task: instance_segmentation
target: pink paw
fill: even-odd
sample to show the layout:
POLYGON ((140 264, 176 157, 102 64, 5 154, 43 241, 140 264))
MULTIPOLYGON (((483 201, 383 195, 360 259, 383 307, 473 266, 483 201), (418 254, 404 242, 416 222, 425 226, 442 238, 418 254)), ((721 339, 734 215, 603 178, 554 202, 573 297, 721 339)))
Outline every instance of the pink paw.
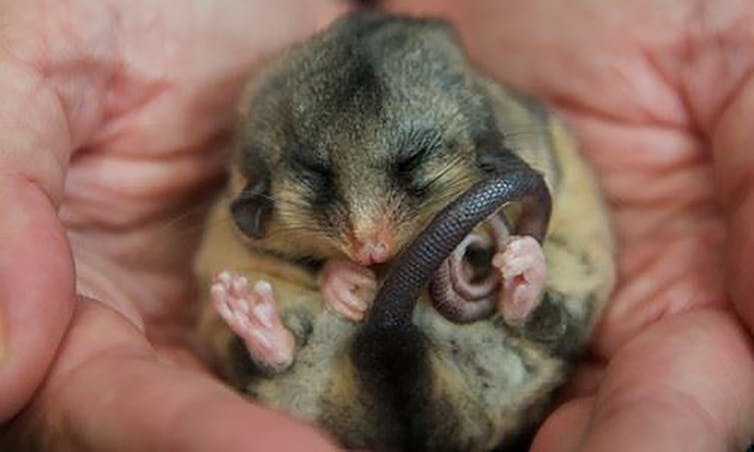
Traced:
POLYGON ((376 277, 372 271, 355 263, 345 260, 329 260, 325 264, 319 277, 320 289, 327 305, 338 313, 351 320, 358 321, 362 319, 377 286, 376 277))
POLYGON ((259 281, 251 288, 246 278, 230 271, 223 271, 217 275, 211 288, 211 295, 216 310, 234 332, 243 339, 249 352, 257 362, 275 371, 285 370, 293 362, 295 343, 293 335, 283 324, 280 318, 270 284, 265 281, 259 281))
POLYGON ((506 322, 513 325, 520 325, 524 323, 530 314, 538 305, 541 299, 547 274, 547 270, 544 253, 540 245, 534 238, 527 236, 512 236, 506 241, 504 249, 496 254, 492 261, 493 266, 499 269, 502 279, 502 285, 498 307, 506 322))

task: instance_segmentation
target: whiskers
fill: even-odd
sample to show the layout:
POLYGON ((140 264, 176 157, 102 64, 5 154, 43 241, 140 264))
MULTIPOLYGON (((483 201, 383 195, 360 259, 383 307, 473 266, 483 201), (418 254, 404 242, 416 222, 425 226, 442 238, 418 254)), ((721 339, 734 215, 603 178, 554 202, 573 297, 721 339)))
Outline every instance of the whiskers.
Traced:
POLYGON ((451 160, 442 162, 445 167, 440 170, 428 181, 427 181, 425 186, 429 189, 435 188, 436 185, 446 179, 449 174, 454 171, 458 173, 463 174, 461 170, 465 165, 462 164, 464 157, 461 153, 455 154, 451 160))
POLYGON ((268 239, 275 239, 281 236, 300 235, 321 235, 323 232, 323 227, 315 222, 296 218, 287 220, 285 220, 282 215, 278 217, 278 221, 275 226, 274 230, 269 231, 266 237, 268 239))
MULTIPOLYGON (((530 123, 524 126, 514 125, 509 130, 500 130, 501 137, 502 137, 505 144, 510 148, 510 145, 519 138, 543 138, 547 136, 549 132, 549 128, 545 125, 541 126, 532 126, 530 123)), ((512 150, 517 150, 515 146, 512 150)))
POLYGON ((284 198, 280 197, 276 198, 270 195, 261 193, 254 196, 256 196, 268 200, 274 205, 279 206, 288 205, 293 206, 300 209, 307 209, 311 207, 309 205, 306 201, 305 202, 302 195, 299 200, 288 196, 284 198))
MULTIPOLYGON (((234 220, 229 207, 230 202, 228 193, 213 192, 211 196, 205 196, 199 200, 192 200, 190 204, 187 202, 170 209, 171 213, 165 214, 162 218, 150 220, 143 227, 148 229, 146 240, 130 251, 128 259, 137 262, 151 262, 162 259, 159 257, 165 253, 173 254, 174 250, 197 246, 201 237, 206 231, 227 225, 234 230, 234 220), (217 203, 222 203, 222 207, 213 207, 217 203)), ((320 236, 323 232, 323 226, 319 225, 315 219, 308 219, 305 212, 310 212, 311 208, 303 199, 297 200, 293 197, 275 197, 264 194, 259 196, 269 200, 275 205, 276 225, 268 231, 266 238, 275 239, 299 236, 320 236)))

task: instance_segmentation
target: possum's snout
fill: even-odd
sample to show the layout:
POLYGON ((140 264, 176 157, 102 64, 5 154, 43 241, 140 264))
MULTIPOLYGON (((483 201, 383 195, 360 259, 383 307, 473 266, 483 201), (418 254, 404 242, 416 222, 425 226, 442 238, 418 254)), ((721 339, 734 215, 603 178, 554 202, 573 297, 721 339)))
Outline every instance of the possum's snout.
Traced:
POLYGON ((391 259, 395 252, 395 234, 391 225, 387 222, 383 222, 383 224, 375 226, 359 227, 355 227, 346 234, 347 239, 346 252, 351 259, 363 266, 367 266, 384 263, 391 259))

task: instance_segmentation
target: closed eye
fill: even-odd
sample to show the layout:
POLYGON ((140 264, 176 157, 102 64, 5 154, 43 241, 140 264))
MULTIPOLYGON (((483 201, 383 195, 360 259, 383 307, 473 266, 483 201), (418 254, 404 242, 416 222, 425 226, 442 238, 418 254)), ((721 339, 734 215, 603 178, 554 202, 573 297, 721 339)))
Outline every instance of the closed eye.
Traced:
POLYGON ((330 168, 320 162, 314 161, 310 161, 301 159, 297 159, 293 161, 295 169, 301 171, 315 174, 325 176, 329 176, 332 172, 330 168))
POLYGON ((397 174, 406 174, 415 172, 427 159, 432 154, 442 146, 443 136, 440 130, 417 128, 409 131, 397 144, 397 152, 395 166, 397 174))
POLYGON ((291 177, 304 189, 303 194, 309 206, 326 216, 327 209, 333 206, 338 200, 338 194, 335 187, 335 176, 332 168, 321 162, 300 158, 297 158, 288 160, 288 165, 291 177))
POLYGON ((401 157, 396 163, 396 172, 402 175, 406 175, 409 173, 413 173, 426 158, 429 153, 429 148, 425 147, 421 147, 416 151, 407 156, 401 157))
POLYGON ((430 148, 424 147, 420 147, 416 152, 398 159, 395 164, 395 177, 400 187, 414 197, 423 197, 428 190, 428 185, 426 182, 426 175, 424 171, 418 171, 421 167, 427 163, 427 159, 430 154, 430 148))
POLYGON ((333 176, 332 169, 319 162, 307 161, 297 159, 292 161, 292 169, 307 185, 314 186, 320 186, 325 185, 332 180, 333 176))

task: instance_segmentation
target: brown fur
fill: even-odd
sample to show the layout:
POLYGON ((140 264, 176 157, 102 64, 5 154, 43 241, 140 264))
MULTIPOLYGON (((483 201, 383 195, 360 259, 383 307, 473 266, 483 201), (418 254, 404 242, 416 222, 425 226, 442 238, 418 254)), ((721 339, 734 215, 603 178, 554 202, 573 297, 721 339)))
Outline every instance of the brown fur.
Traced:
MULTIPOLYGON (((418 233, 423 222, 485 174, 479 170, 474 129, 480 121, 458 107, 457 99, 438 94, 446 81, 436 79, 446 69, 426 70, 436 54, 456 70, 470 94, 463 100, 469 109, 487 102, 499 140, 545 176, 554 201, 549 232, 543 244, 549 271, 546 287, 550 302, 521 330, 505 326, 498 316, 466 326, 449 323, 423 297, 414 314, 414 322, 426 337, 425 387, 415 389, 426 403, 415 422, 427 432, 424 448, 435 450, 489 450, 539 420, 548 405, 550 394, 565 380, 571 362, 588 341, 594 324, 615 283, 614 247, 607 214, 593 177, 564 126, 538 104, 495 83, 469 68, 449 28, 437 22, 383 22, 376 41, 387 49, 396 33, 403 33, 415 40, 418 52, 378 61, 376 72, 391 89, 380 101, 387 106, 377 114, 357 109, 347 124, 331 117, 336 113, 325 109, 313 118, 305 115, 294 119, 314 122, 298 132, 320 130, 319 139, 340 185, 350 184, 361 189, 341 195, 352 226, 369 228, 385 217, 397 228, 396 242, 399 249, 418 233), (453 141, 454 151, 425 162, 422 177, 441 181, 420 205, 404 205, 388 189, 380 169, 386 149, 385 128, 396 129, 411 119, 442 124, 442 139, 453 141)), ((298 339, 296 360, 289 370, 274 376, 254 371, 238 354, 237 341, 206 299, 199 331, 212 347, 225 375, 263 404, 284 409, 327 428, 349 447, 405 447, 401 424, 377 393, 367 390, 349 357, 349 346, 359 326, 325 309, 314 272, 290 259, 305 256, 322 259, 348 256, 343 230, 324 231, 304 201, 312 193, 284 164, 289 157, 281 148, 288 131, 281 125, 291 120, 279 107, 292 98, 269 89, 294 90, 298 107, 309 114, 328 105, 326 96, 316 90, 320 66, 338 58, 339 41, 360 33, 360 18, 342 20, 331 29, 282 55, 252 82, 242 104, 239 141, 230 188, 212 211, 195 268, 205 297, 213 274, 230 268, 255 281, 261 279, 271 282, 284 321, 298 339), (253 241, 240 232, 229 216, 229 204, 256 177, 269 177, 268 195, 276 207, 266 223, 266 237, 253 241), (244 162, 252 142, 269 176, 264 176, 244 162), (279 81, 292 71, 308 81, 279 81)), ((346 102, 341 109, 357 108, 346 102)))

